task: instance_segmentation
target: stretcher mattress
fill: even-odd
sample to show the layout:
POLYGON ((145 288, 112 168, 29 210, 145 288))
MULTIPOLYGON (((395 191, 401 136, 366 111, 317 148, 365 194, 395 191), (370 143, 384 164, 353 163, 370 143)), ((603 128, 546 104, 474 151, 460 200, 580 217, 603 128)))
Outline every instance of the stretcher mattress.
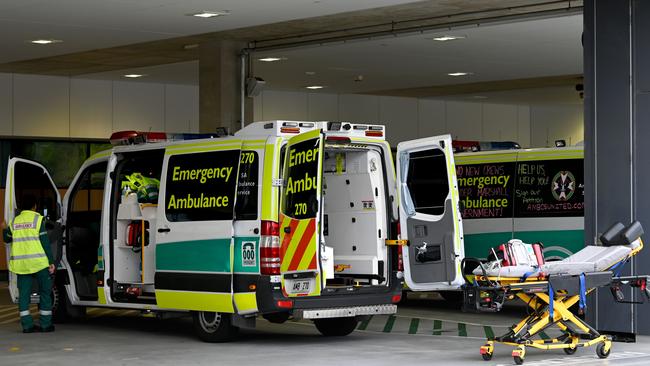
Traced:
MULTIPOLYGON (((637 240, 628 245, 600 246, 588 246, 567 258, 563 260, 545 263, 540 267, 528 265, 520 265, 503 267, 498 265, 498 262, 492 262, 484 265, 485 272, 488 276, 497 277, 513 277, 536 276, 540 274, 549 275, 565 274, 568 275, 578 275, 583 273, 603 271, 607 270, 626 258, 630 253, 640 245, 640 241, 637 240)), ((483 274, 483 269, 479 266, 472 272, 478 276, 483 274)))

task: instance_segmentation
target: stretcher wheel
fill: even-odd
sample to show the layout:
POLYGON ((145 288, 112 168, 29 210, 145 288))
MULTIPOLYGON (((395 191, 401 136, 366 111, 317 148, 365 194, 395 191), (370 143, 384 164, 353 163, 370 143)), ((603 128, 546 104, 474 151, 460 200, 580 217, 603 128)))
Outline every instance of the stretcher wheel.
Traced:
POLYGON ((493 355, 493 353, 485 353, 481 354, 481 355, 484 361, 490 361, 492 359, 493 355))
POLYGON ((611 349, 611 347, 605 351, 605 343, 601 343, 597 345, 596 349, 596 353, 599 358, 604 359, 608 357, 610 353, 611 349))
POLYGON ((513 357, 515 364, 520 365, 522 365, 524 362, 524 358, 523 358, 519 356, 513 356, 513 357))
POLYGON ((577 351, 577 347, 575 348, 563 348, 563 351, 568 355, 572 355, 576 353, 577 351))

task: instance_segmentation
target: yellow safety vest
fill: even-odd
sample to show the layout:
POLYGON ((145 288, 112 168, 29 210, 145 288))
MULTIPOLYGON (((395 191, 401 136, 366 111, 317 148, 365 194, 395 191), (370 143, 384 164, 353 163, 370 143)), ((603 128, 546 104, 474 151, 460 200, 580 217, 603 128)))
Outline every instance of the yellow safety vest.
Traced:
POLYGON ((40 229, 43 217, 34 211, 24 210, 12 221, 9 227, 12 235, 11 249, 9 265, 9 270, 17 274, 30 274, 35 273, 49 266, 49 262, 45 252, 40 241, 40 229))

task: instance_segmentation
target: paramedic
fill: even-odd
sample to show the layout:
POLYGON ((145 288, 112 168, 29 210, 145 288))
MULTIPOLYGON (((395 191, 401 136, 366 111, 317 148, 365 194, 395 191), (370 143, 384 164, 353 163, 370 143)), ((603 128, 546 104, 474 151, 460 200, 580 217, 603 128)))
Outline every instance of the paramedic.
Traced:
POLYGON ((13 219, 8 228, 6 222, 2 223, 5 243, 12 243, 9 264, 9 270, 17 274, 17 285, 19 293, 19 307, 21 323, 24 333, 32 333, 36 331, 49 332, 55 331, 52 322, 51 274, 55 272, 55 267, 48 237, 43 218, 37 211, 36 199, 33 195, 25 194, 20 202, 21 213, 13 219), (32 283, 34 279, 38 282, 40 301, 39 305, 40 321, 40 327, 34 325, 29 309, 32 287, 32 283))

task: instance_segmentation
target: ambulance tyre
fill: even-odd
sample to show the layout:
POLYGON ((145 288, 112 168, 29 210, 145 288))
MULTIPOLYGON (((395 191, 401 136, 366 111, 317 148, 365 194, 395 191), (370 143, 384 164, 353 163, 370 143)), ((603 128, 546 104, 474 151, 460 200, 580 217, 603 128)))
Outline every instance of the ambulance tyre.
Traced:
POLYGON ((57 323, 61 323, 85 317, 86 313, 86 306, 76 306, 72 304, 65 289, 60 283, 52 287, 52 300, 53 304, 52 308, 53 314, 53 322, 57 323))
POLYGON ((226 342, 232 340, 237 334, 239 328, 232 326, 232 314, 201 311, 193 312, 193 320, 194 328, 198 336, 202 341, 211 343, 226 342))
POLYGON ((281 324, 285 322, 289 319, 290 315, 288 312, 278 312, 276 313, 271 313, 265 314, 264 313, 263 318, 272 323, 277 324, 281 324))
POLYGON ((353 332, 356 328, 358 321, 353 317, 341 317, 337 318, 315 319, 314 323, 319 332, 324 336, 330 337, 339 336, 346 336, 353 332))
POLYGON ((461 291, 440 291, 439 293, 442 298, 448 303, 451 305, 458 305, 458 306, 462 305, 463 299, 463 292, 461 291))

